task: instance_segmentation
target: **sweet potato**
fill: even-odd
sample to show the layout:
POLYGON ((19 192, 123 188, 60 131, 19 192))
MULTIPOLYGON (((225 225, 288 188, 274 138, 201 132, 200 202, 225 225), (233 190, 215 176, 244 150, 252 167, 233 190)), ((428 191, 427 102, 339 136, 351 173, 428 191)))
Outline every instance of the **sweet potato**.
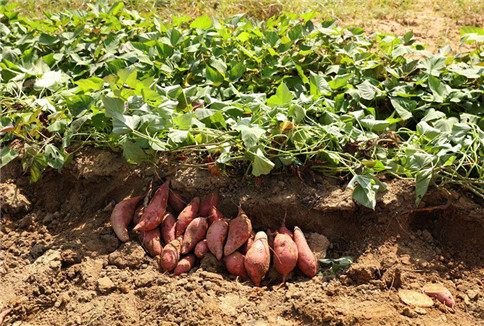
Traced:
POLYGON ((240 249, 240 252, 245 255, 252 245, 254 241, 255 234, 252 231, 251 235, 247 241, 240 249))
POLYGON ((425 285, 422 289, 424 293, 428 295, 430 297, 435 298, 442 303, 447 306, 452 308, 454 306, 455 302, 451 293, 447 288, 440 284, 434 284, 430 283, 425 285))
POLYGON ((161 226, 161 232, 162 238, 165 243, 169 243, 175 239, 175 231, 176 219, 171 213, 167 212, 164 217, 161 226))
POLYGON ((262 231, 257 233, 253 244, 245 256, 244 265, 246 270, 249 277, 256 286, 259 286, 263 278, 269 269, 270 265, 270 254, 269 247, 267 239, 267 235, 262 231))
POLYGON ((185 231, 185 230, 189 224, 197 215, 198 209, 199 209, 200 201, 199 197, 196 197, 192 199, 192 200, 180 213, 177 220, 175 228, 175 236, 178 237, 183 235, 185 231))
POLYGON ((198 258, 202 258, 205 254, 209 252, 209 250, 207 244, 207 239, 204 239, 196 244, 194 251, 195 255, 198 258))
POLYGON ((134 225, 138 224, 144 211, 145 207, 142 205, 140 206, 138 206, 138 207, 135 211, 133 219, 133 223, 134 225))
POLYGON ((296 227, 294 229, 294 242, 296 243, 298 254, 297 265, 300 270, 307 276, 311 278, 315 276, 317 272, 317 262, 314 254, 309 247, 303 233, 300 228, 296 227))
POLYGON ((172 190, 170 190, 169 196, 168 200, 170 207, 174 209, 176 213, 180 213, 186 206, 187 205, 186 202, 181 195, 176 192, 172 190))
POLYGON ((208 195, 204 197, 201 201, 200 208, 199 206, 198 216, 204 217, 208 217, 210 213, 211 208, 217 206, 219 202, 219 195, 217 192, 213 192, 208 195))
POLYGON ((222 219, 224 219, 224 217, 222 213, 214 206, 210 209, 210 213, 208 217, 208 222, 210 226, 214 221, 222 219))
POLYGON ((287 277, 293 270, 296 267, 298 259, 298 250, 296 244, 293 240, 288 234, 284 233, 279 233, 275 235, 274 244, 274 265, 276 270, 282 275, 282 280, 284 284, 287 277))
POLYGON ((239 212, 237 217, 233 219, 229 222, 229 229, 226 243, 224 247, 224 255, 227 256, 234 252, 244 244, 249 238, 252 232, 252 225, 250 220, 240 206, 239 208, 239 212))
POLYGON ((185 231, 181 247, 181 254, 187 254, 192 251, 197 244, 199 242, 205 238, 208 227, 208 223, 206 218, 200 217, 196 217, 198 218, 193 219, 188 226, 185 231))
POLYGON ((289 236, 293 239, 293 232, 292 232, 284 226, 281 226, 278 230, 277 232, 283 234, 285 234, 289 236))
POLYGON ((167 181, 162 185, 160 186, 153 196, 153 197, 148 205, 145 209, 143 214, 138 224, 132 229, 136 232, 144 231, 148 231, 157 228, 161 223, 165 214, 166 210, 169 192, 169 181, 167 181))
POLYGON ((156 228, 154 229, 149 231, 141 232, 139 236, 143 246, 147 252, 150 256, 154 256, 161 255, 162 253, 163 248, 161 242, 160 228, 156 228))
POLYGON ((236 252, 224 257, 224 261, 227 271, 234 276, 245 277, 247 276, 247 274, 244 263, 245 259, 244 255, 239 252, 236 252))
POLYGON ((111 225, 115 233, 119 239, 123 242, 129 241, 128 226, 132 220, 138 203, 142 198, 142 196, 136 196, 134 197, 125 199, 118 203, 114 208, 110 217, 111 225))
POLYGON ((227 237, 229 226, 226 220, 220 219, 213 222, 210 226, 207 231, 207 244, 208 248, 215 256, 219 261, 222 259, 223 255, 225 241, 227 237))
POLYGON ((175 269, 180 259, 181 242, 181 238, 178 238, 169 243, 164 247, 159 261, 160 269, 166 271, 171 271, 175 269))
POLYGON ((182 258, 178 263, 175 269, 174 270, 174 275, 179 275, 184 273, 188 273, 194 266, 196 261, 196 257, 192 254, 191 254, 182 258))

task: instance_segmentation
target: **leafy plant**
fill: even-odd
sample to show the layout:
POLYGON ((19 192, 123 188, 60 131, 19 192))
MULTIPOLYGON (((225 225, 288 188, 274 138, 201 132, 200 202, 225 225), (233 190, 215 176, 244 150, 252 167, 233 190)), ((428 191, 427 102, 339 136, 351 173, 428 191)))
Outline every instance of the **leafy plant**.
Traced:
MULTIPOLYGON (((111 5, 90 4, 90 11, 69 11, 49 15, 46 19, 34 20, 19 15, 12 5, 0 5, 0 91, 1 127, 14 126, 0 140, 3 147, 15 139, 21 139, 23 167, 30 170, 32 182, 38 180, 46 167, 61 169, 81 146, 92 145, 120 150, 130 164, 156 159, 157 154, 171 151, 209 155, 221 166, 242 165, 256 177, 284 167, 306 165, 325 175, 348 177, 355 201, 375 209, 377 193, 386 187, 379 177, 385 175, 416 180, 417 205, 431 184, 459 184, 483 199, 483 81, 482 50, 452 55, 444 50, 432 55, 416 42, 410 32, 401 37, 384 34, 365 35, 360 28, 343 29, 330 22, 313 22, 310 14, 299 16, 288 14, 272 17, 264 22, 253 21, 241 15, 225 20, 218 20, 203 16, 193 19, 184 16, 165 23, 158 16, 126 10, 122 2, 111 5)), ((0 155, 3 166, 19 154, 15 150, 3 148, 0 155)), ((477 36, 473 42, 483 42, 477 36)))

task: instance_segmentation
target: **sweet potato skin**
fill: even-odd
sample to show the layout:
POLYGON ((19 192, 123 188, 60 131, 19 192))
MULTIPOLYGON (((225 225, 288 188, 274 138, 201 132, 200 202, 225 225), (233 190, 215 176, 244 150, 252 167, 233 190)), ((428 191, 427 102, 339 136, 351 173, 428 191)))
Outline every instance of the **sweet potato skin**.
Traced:
POLYGON ((207 244, 207 239, 203 239, 202 241, 198 242, 196 246, 195 245, 194 253, 196 257, 201 259, 205 254, 209 252, 209 250, 207 244))
POLYGON ((298 259, 298 250, 296 244, 292 239, 287 233, 279 233, 275 236, 274 243, 274 266, 277 271, 282 275, 283 282, 285 282, 288 276, 293 270, 296 267, 298 259))
POLYGON ((227 237, 229 226, 226 220, 220 219, 213 222, 208 229, 206 237, 207 239, 207 244, 208 248, 216 258, 219 261, 223 258, 224 248, 225 241, 227 237))
POLYGON ((161 226, 161 235, 164 242, 165 243, 169 243, 174 240, 175 240, 175 231, 176 219, 171 213, 167 212, 164 217, 161 226))
POLYGON ((236 252, 224 257, 224 261, 225 265, 226 268, 229 273, 235 276, 243 277, 247 277, 247 274, 244 263, 245 259, 245 256, 239 252, 236 252))
POLYGON ((143 246, 147 252, 150 256, 157 256, 162 254, 163 248, 161 242, 161 235, 160 230, 161 229, 157 228, 152 230, 140 233, 140 238, 143 246))
POLYGON ((148 205, 145 209, 143 214, 138 224, 132 229, 136 232, 144 231, 148 231, 157 228, 161 223, 165 214, 168 200, 169 190, 169 181, 167 181, 158 188, 153 197, 148 205))
POLYGON ((138 202, 142 199, 142 196, 137 196, 125 199, 118 203, 114 208, 110 217, 111 225, 115 233, 119 239, 123 242, 127 242, 129 239, 128 226, 133 219, 138 202))
POLYGON ((219 196, 218 192, 212 192, 201 200, 200 207, 199 206, 198 216, 204 217, 208 217, 210 213, 211 208, 217 206, 219 202, 219 196))
POLYGON ((191 254, 182 258, 178 263, 175 269, 174 270, 174 275, 179 275, 184 273, 188 273, 194 266, 196 261, 196 257, 192 254, 191 254))
POLYGON ((218 207, 213 206, 210 210, 210 212, 208 216, 208 221, 210 226, 214 221, 218 220, 223 219, 224 219, 224 217, 222 213, 216 208, 218 207))
POLYGON ((198 218, 193 219, 187 227, 184 234, 182 243, 181 248, 181 254, 187 254, 193 250, 197 243, 201 241, 205 238, 208 227, 208 223, 206 218, 200 217, 196 217, 198 218))
POLYGON ((315 276, 317 272, 317 261, 314 254, 309 247, 306 240, 304 235, 300 228, 295 227, 294 232, 294 242, 296 243, 298 254, 297 265, 300 270, 307 276, 311 278, 315 276))
POLYGON ((159 264, 161 270, 170 272, 175 269, 180 259, 181 242, 181 238, 178 238, 167 244, 163 249, 162 253, 160 257, 159 264))
POLYGON ((192 220, 197 217, 197 213, 199 208, 200 202, 200 197, 196 197, 192 199, 192 200, 180 213, 177 220, 175 228, 175 236, 178 237, 183 235, 185 231, 185 230, 192 220))
POLYGON ((244 265, 248 275, 251 280, 256 286, 260 286, 260 284, 265 275, 268 271, 270 266, 270 254, 269 247, 267 239, 267 235, 263 232, 258 232, 256 235, 255 240, 253 244, 245 256, 244 265))
POLYGON ((172 190, 170 190, 168 201, 171 208, 173 208, 176 213, 180 213, 186 206, 187 204, 186 202, 181 195, 176 192, 172 190))
POLYGON ((244 244, 248 240, 251 235, 252 231, 252 225, 250 220, 243 210, 239 206, 239 212, 237 217, 233 219, 229 222, 229 227, 227 239, 226 243, 224 247, 224 255, 227 256, 234 252, 244 244))

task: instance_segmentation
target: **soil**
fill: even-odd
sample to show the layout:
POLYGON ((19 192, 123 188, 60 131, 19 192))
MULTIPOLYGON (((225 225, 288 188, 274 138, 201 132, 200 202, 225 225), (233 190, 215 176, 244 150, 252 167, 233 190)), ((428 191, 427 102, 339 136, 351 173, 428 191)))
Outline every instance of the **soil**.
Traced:
POLYGON ((350 192, 341 181, 307 173, 296 176, 284 174, 254 180, 234 175, 215 177, 205 170, 162 164, 158 166, 128 166, 118 154, 89 148, 60 174, 51 170, 37 184, 30 184, 15 161, 3 169, 0 190, 2 209, 0 240, 0 317, 5 325, 191 325, 206 324, 297 325, 302 324, 355 325, 408 324, 431 325, 476 325, 484 323, 484 241, 484 216, 482 204, 462 192, 431 190, 418 210, 414 208, 414 187, 409 181, 387 180, 388 191, 379 197, 376 211, 360 207, 352 201, 350 192), (327 270, 310 280, 296 272, 284 286, 271 273, 258 289, 245 279, 236 279, 227 274, 213 257, 207 256, 196 269, 185 275, 173 276, 159 272, 154 258, 148 257, 136 239, 122 245, 110 228, 109 217, 114 203, 131 194, 142 194, 151 179, 158 185, 165 176, 172 177, 172 187, 188 198, 218 189, 221 196, 220 210, 227 216, 234 217, 239 203, 251 218, 255 229, 276 228, 284 222, 290 228, 297 225, 306 233, 322 258, 353 257, 354 262, 347 270, 334 274, 327 270), (417 306, 408 303, 422 288, 426 283, 440 283, 450 290, 456 302, 452 309, 434 300, 433 305, 417 306))

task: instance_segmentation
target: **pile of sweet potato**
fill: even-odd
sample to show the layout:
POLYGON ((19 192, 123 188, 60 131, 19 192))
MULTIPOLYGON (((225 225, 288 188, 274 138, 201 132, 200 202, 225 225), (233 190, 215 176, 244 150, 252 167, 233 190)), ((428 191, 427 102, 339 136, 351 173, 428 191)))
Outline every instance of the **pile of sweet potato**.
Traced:
POLYGON ((281 274, 283 282, 296 267, 308 277, 313 277, 317 272, 317 262, 315 256, 309 247, 302 231, 296 226, 293 233, 282 225, 276 232, 267 232, 260 231, 254 234, 251 221, 240 206, 237 217, 227 220, 218 209, 219 195, 215 192, 203 198, 195 197, 187 205, 182 197, 169 188, 169 179, 157 189, 146 206, 140 205, 143 195, 125 199, 115 206, 111 216, 111 224, 115 233, 121 241, 125 242, 129 240, 128 226, 134 224, 133 230, 138 234, 140 241, 148 254, 157 258, 161 270, 178 275, 190 271, 205 254, 212 253, 218 261, 223 261, 228 272, 234 276, 249 277, 257 287, 269 270, 271 263, 271 252, 273 265, 276 271, 281 274))

